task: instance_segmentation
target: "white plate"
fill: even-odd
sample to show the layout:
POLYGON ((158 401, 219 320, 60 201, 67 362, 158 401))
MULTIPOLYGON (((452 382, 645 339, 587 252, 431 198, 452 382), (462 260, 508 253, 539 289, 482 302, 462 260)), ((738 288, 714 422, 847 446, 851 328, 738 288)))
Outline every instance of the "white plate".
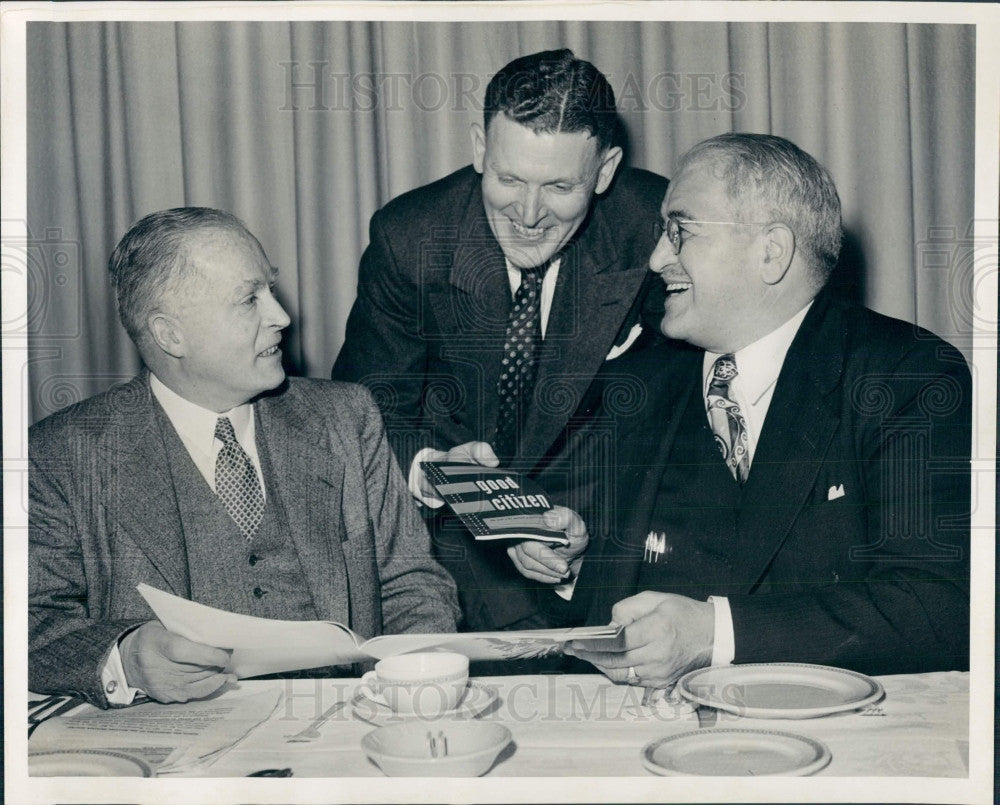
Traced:
POLYGON ((733 729, 703 729, 656 740, 646 745, 641 752, 642 763, 647 770, 659 775, 676 776, 804 776, 813 774, 825 767, 831 760, 829 749, 822 743, 813 739, 786 732, 733 729))
POLYGON ((849 670, 817 665, 786 663, 762 663, 704 668, 690 672, 681 678, 677 686, 681 695, 692 702, 750 718, 780 718, 797 719, 817 717, 860 708, 880 700, 884 694, 882 686, 872 678, 849 670))
POLYGON ((498 698, 496 691, 470 680, 466 692, 455 709, 432 715, 402 714, 392 711, 388 704, 365 686, 360 686, 351 701, 352 712, 357 718, 377 726, 413 719, 432 720, 447 718, 474 718, 489 709, 498 698))
POLYGON ((146 762, 138 758, 117 751, 80 749, 69 751, 49 751, 30 753, 28 757, 29 776, 48 777, 77 776, 92 777, 153 777, 152 769, 146 762))

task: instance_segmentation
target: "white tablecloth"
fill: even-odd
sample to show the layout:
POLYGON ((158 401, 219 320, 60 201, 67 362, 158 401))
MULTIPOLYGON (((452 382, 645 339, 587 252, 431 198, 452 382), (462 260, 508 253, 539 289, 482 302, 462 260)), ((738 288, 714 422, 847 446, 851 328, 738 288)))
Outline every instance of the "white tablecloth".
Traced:
MULTIPOLYGON (((497 690, 499 704, 480 718, 506 724, 515 738, 488 775, 517 777, 592 776, 609 777, 646 775, 640 761, 640 750, 650 740, 699 728, 698 716, 689 705, 661 705, 655 709, 641 708, 641 689, 615 685, 598 675, 487 677, 476 681, 497 690)), ((822 740, 830 749, 833 761, 819 774, 827 776, 898 776, 965 777, 968 773, 968 673, 951 672, 879 677, 887 693, 882 702, 865 710, 806 720, 759 720, 721 713, 715 725, 787 731, 822 740)), ((374 726, 354 718, 350 706, 335 715, 322 729, 322 737, 311 743, 286 743, 286 738, 304 728, 331 704, 354 695, 358 680, 242 681, 244 691, 278 685, 285 697, 272 717, 211 766, 196 773, 205 777, 243 776, 261 768, 290 767, 296 777, 350 777, 381 776, 380 770, 365 757, 359 742, 374 726)))

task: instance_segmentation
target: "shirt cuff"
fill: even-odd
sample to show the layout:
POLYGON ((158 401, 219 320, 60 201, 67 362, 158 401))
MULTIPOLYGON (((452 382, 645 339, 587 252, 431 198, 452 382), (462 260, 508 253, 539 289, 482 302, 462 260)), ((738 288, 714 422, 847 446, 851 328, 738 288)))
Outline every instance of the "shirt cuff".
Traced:
POLYGON ((711 596, 707 599, 714 605, 714 636, 711 666, 731 665, 735 656, 735 640, 732 616, 728 598, 719 596, 711 596))
POLYGON ((132 704, 137 695, 145 695, 141 689, 129 686, 124 671, 118 643, 115 643, 110 652, 101 673, 101 684, 109 704, 122 706, 132 704))
POLYGON ((437 509, 445 504, 441 499, 426 497, 421 491, 419 481, 424 472, 419 467, 420 462, 432 457, 435 454, 441 452, 428 447, 420 450, 415 456, 411 464, 408 476, 408 488, 414 498, 421 503, 431 509, 437 509))

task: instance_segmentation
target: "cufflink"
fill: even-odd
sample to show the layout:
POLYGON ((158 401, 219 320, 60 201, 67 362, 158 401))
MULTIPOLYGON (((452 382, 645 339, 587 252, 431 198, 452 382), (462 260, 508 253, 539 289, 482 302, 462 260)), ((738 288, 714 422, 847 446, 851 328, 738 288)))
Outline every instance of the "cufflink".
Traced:
POLYGON ((106 684, 105 689, 106 694, 113 694, 117 690, 118 684, 117 680, 112 679, 106 684))

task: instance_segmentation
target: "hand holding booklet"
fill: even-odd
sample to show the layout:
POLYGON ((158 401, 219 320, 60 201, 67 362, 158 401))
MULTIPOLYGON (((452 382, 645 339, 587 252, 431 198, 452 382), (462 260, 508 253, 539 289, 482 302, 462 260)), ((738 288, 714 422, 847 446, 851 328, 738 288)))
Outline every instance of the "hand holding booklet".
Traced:
POLYGON ((466 655, 471 660, 502 660, 538 657, 561 653, 564 642, 571 640, 599 641, 610 650, 620 650, 623 632, 619 625, 499 632, 383 635, 366 640, 343 625, 328 621, 288 621, 247 616, 210 607, 176 596, 145 584, 136 587, 166 629, 190 640, 233 651, 227 670, 241 678, 305 669, 348 664, 418 651, 451 651, 466 655))
POLYGON ((444 501, 478 540, 515 539, 530 539, 558 545, 569 545, 569 540, 564 532, 547 527, 543 518, 544 512, 552 508, 546 493, 524 474, 500 468, 491 468, 469 463, 424 461, 419 465, 444 501))

